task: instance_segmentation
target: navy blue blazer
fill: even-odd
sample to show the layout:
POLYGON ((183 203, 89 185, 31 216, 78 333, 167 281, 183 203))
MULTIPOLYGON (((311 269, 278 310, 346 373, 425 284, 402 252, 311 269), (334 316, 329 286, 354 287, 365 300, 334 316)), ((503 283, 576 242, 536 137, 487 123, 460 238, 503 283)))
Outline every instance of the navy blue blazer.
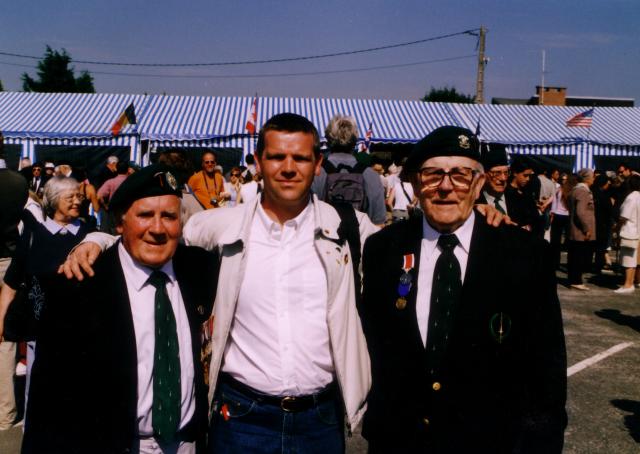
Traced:
MULTIPOLYGON (((126 283, 119 260, 116 243, 95 262, 95 277, 80 282, 67 280, 63 277, 53 277, 45 285, 48 304, 43 315, 32 374, 22 453, 124 453, 129 451, 137 435, 137 356, 134 327, 126 283)), ((211 314, 217 282, 219 260, 216 254, 193 247, 179 246, 173 258, 173 264, 185 306, 191 329, 195 375, 196 409, 194 416, 180 434, 182 440, 203 442, 207 426, 207 392, 201 360, 202 326, 211 314)))
POLYGON ((476 215, 460 305, 454 316, 444 361, 442 380, 436 385, 429 380, 426 351, 420 336, 416 314, 416 302, 422 233, 422 219, 418 218, 394 224, 371 236, 365 244, 363 258, 364 285, 361 313, 364 330, 371 356, 373 381, 362 433, 369 442, 371 452, 410 453, 414 452, 445 453, 561 453, 566 422, 566 352, 554 271, 546 243, 517 228, 507 226, 496 228, 487 226, 482 216, 476 215), (405 307, 396 304, 404 254, 414 254, 413 284, 405 307))

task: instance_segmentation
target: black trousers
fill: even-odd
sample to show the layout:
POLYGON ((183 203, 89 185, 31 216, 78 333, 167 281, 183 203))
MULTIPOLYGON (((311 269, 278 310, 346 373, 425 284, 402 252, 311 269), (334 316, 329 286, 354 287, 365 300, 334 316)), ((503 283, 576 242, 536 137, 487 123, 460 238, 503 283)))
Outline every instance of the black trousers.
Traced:
POLYGON ((569 241, 568 248, 568 277, 570 285, 577 285, 582 284, 582 274, 590 270, 592 265, 595 246, 595 242, 591 241, 569 241))
POLYGON ((550 243, 554 258, 554 262, 556 270, 560 264, 561 253, 563 242, 562 240, 564 235, 564 244, 568 243, 569 231, 569 215, 562 215, 554 214, 553 220, 551 224, 550 235, 550 243))

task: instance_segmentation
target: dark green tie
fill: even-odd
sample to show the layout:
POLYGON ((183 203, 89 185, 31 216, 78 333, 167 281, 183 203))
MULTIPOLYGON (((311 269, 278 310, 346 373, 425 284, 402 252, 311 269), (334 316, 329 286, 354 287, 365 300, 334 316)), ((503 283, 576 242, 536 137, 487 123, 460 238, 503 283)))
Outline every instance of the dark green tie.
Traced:
POLYGON ((434 271, 431 296, 426 348, 428 369, 431 380, 437 381, 441 379, 441 368, 447 345, 456 308, 459 301, 462 287, 460 265, 454 254, 455 246, 459 244, 458 238, 453 233, 439 236, 438 243, 441 253, 437 260, 434 271))
POLYGON ((152 424, 154 435, 160 442, 167 443, 175 441, 181 415, 181 393, 179 348, 175 318, 166 289, 166 284, 168 277, 165 273, 156 270, 152 272, 148 282, 156 288, 154 305, 155 315, 155 341, 153 375, 153 391, 152 424))
POLYGON ((502 196, 501 196, 494 198, 494 204, 496 209, 503 214, 506 215, 506 213, 504 209, 502 207, 499 202, 501 200, 502 196))

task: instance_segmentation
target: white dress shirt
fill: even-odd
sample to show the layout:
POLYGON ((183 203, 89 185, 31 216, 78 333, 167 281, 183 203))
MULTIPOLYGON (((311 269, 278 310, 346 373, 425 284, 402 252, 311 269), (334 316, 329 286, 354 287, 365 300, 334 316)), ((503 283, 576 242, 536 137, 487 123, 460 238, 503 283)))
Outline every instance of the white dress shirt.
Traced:
POLYGON ((314 211, 311 201, 308 206, 295 218, 281 225, 271 220, 258 203, 246 249, 246 268, 242 280, 235 315, 223 359, 222 370, 237 380, 259 391, 272 395, 307 395, 318 391, 333 381, 333 365, 327 321, 327 276, 314 244, 314 211))
MULTIPOLYGON (((423 345, 426 346, 427 332, 429 322, 430 304, 433 278, 436 262, 442 252, 437 246, 438 239, 441 234, 428 224, 425 218, 423 218, 423 237, 421 245, 418 285, 416 304, 416 311, 417 319, 423 345)), ((454 250, 454 254, 459 261, 461 272, 461 279, 463 284, 467 265, 469 251, 475 218, 475 214, 472 212, 470 217, 456 230, 452 233, 457 236, 459 243, 454 250)))
MULTIPOLYGON (((152 436, 153 374, 155 335, 155 321, 154 302, 156 289, 147 281, 153 270, 135 262, 120 242, 117 248, 127 286, 134 326, 138 361, 137 369, 138 387, 137 419, 140 436, 152 436)), ((176 321, 179 350, 181 374, 181 414, 180 429, 189 422, 195 411, 194 369, 190 326, 179 286, 170 260, 160 270, 168 276, 166 287, 176 321)))

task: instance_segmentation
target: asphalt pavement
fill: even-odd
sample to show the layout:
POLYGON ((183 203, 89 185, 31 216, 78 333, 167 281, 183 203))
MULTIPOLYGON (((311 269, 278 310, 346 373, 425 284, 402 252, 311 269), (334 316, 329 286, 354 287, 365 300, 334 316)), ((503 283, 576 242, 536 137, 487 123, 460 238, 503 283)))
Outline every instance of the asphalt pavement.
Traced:
MULTIPOLYGON (((563 312, 569 366, 573 366, 568 381, 568 400, 567 407, 569 422, 565 437, 565 454, 625 454, 640 453, 640 288, 632 294, 616 295, 613 291, 621 280, 621 275, 586 276, 585 281, 591 290, 586 292, 568 289, 566 285, 566 274, 563 270, 558 273, 559 284, 558 289, 563 312)), ((0 433, 0 454, 18 454, 22 428, 14 428, 0 433)), ((366 442, 361 438, 357 429, 347 441, 347 454, 366 454, 366 442)))

